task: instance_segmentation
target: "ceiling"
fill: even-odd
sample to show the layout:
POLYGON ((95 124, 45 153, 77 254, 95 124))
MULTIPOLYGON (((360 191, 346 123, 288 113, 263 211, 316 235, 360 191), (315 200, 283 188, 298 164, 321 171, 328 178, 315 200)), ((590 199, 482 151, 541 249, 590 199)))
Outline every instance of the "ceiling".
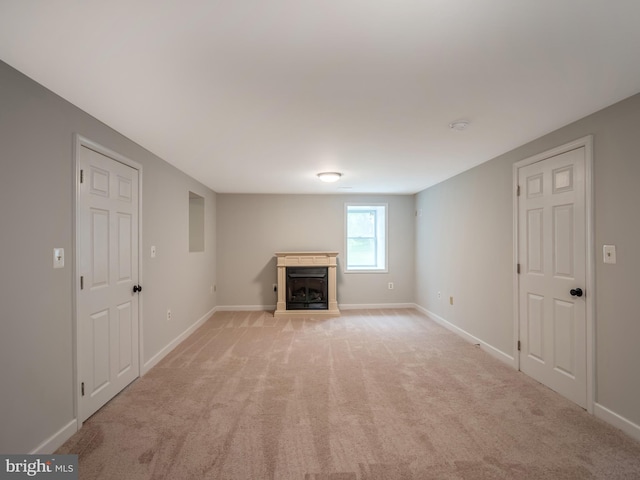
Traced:
POLYGON ((412 194, 640 91, 640 2, 636 0, 61 0, 0 0, 0 59, 220 193, 371 193, 412 194), (329 170, 344 174, 334 185, 317 181, 316 173, 329 170), (471 122, 465 131, 452 130, 448 124, 460 118, 471 122))

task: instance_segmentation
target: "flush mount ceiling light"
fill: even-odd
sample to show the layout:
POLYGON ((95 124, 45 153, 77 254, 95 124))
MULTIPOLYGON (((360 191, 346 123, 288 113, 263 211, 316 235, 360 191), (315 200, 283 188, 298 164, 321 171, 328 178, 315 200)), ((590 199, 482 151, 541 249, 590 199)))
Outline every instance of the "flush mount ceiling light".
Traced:
POLYGON ((468 120, 457 120, 455 121, 450 123, 449 126, 450 128, 455 130, 462 131, 466 129, 470 123, 468 120))
POLYGON ((341 177, 341 173, 335 172, 323 172, 316 175, 318 176, 318 177, 321 181, 329 183, 338 181, 341 177))

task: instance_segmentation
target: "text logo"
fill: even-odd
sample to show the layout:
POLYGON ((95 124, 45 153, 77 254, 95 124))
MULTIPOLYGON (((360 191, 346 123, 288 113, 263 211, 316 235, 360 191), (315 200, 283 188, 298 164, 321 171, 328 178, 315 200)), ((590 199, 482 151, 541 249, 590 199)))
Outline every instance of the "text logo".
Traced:
POLYGON ((16 480, 23 479, 75 480, 78 480, 78 455, 0 455, 0 480, 11 479, 16 480))

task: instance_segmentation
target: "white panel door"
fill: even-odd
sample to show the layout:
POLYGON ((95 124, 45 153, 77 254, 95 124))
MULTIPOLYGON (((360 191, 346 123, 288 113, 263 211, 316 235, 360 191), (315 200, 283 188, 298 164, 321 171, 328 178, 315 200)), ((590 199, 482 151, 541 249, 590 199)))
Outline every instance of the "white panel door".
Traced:
POLYGON ((81 392, 79 411, 80 421, 84 421, 131 382, 139 376, 138 337, 138 294, 133 292, 138 283, 138 171, 82 145, 79 155, 80 168, 82 172, 78 203, 79 274, 81 278, 78 291, 78 376, 81 392))
POLYGON ((586 245, 585 148, 582 147, 518 169, 518 179, 520 190, 518 201, 518 256, 520 265, 519 288, 519 303, 520 367, 522 371, 583 407, 587 404, 586 360, 586 309, 585 298, 586 272, 586 245))

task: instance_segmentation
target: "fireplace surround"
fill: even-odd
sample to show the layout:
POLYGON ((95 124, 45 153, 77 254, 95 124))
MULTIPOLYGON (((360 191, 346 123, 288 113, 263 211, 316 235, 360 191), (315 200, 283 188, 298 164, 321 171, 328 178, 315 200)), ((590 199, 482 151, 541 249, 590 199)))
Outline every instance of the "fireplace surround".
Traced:
POLYGON ((277 252, 277 287, 278 298, 274 316, 335 316, 340 314, 337 302, 337 291, 336 280, 338 252, 277 252))

